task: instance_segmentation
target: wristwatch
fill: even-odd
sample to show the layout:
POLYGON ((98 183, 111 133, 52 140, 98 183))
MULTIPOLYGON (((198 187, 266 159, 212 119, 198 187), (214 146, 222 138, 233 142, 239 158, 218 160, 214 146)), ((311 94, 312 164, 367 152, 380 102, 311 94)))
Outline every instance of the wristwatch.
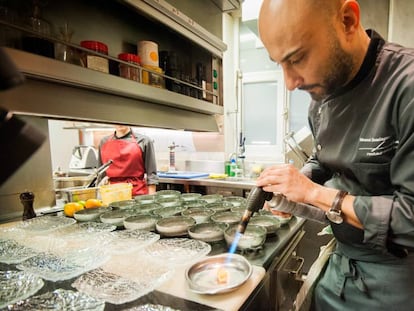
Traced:
POLYGON ((342 204, 343 200, 348 193, 348 192, 340 190, 335 197, 335 198, 330 209, 326 212, 326 217, 332 222, 336 224, 341 224, 343 221, 341 207, 342 209, 342 204))

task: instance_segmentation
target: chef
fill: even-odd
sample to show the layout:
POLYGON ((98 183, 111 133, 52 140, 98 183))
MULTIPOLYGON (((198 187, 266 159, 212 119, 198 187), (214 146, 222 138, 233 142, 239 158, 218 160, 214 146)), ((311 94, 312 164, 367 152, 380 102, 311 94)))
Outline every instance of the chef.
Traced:
POLYGON ((158 180, 154 147, 152 140, 148 137, 138 133, 134 133, 129 126, 117 125, 114 133, 102 139, 99 146, 99 160, 100 164, 105 163, 112 159, 113 162, 106 172, 110 184, 115 183, 131 183, 133 187, 132 192, 133 196, 145 194, 152 194, 156 192, 156 187, 158 180))

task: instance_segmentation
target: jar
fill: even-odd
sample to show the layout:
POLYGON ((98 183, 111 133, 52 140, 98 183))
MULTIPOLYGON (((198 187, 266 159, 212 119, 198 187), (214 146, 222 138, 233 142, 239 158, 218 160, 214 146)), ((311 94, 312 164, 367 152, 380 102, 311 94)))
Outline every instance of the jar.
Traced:
MULTIPOLYGON (((83 53, 82 60, 82 65, 88 68, 106 73, 109 73, 109 62, 107 58, 103 57, 93 54, 83 53)), ((107 45, 103 43, 98 41, 93 41, 88 40, 84 41, 81 41, 80 45, 84 48, 100 53, 104 55, 108 55, 108 49, 107 45)))
POLYGON ((148 84, 159 88, 165 88, 165 83, 164 78, 162 75, 164 74, 163 70, 159 67, 156 67, 148 65, 143 65, 142 76, 142 81, 144 84, 148 84), (151 72, 144 69, 148 69, 155 72, 151 72))
MULTIPOLYGON (((140 82, 141 78, 140 77, 140 69, 123 63, 119 63, 119 74, 121 77, 140 82)), ((118 59, 136 65, 140 65, 140 58, 139 56, 135 54, 126 53, 122 53, 118 55, 118 59)))

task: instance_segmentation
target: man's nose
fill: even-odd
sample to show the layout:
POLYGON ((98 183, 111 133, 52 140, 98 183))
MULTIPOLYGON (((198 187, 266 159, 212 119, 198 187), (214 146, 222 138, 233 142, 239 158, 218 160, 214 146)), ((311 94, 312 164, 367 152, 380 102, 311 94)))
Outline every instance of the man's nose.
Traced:
POLYGON ((291 91, 292 91, 300 86, 303 82, 303 80, 300 75, 299 75, 293 70, 288 68, 284 68, 283 70, 284 74, 285 83, 288 90, 291 91))

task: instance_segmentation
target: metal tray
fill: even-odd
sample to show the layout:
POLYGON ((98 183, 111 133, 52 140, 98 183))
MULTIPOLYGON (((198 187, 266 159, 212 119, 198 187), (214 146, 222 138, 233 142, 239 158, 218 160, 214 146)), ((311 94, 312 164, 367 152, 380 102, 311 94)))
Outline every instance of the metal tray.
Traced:
POLYGON ((206 258, 199 261, 194 264, 186 270, 186 277, 190 290, 196 293, 203 294, 216 294, 229 292, 238 288, 248 280, 252 273, 252 266, 242 255, 227 253, 206 258), (228 282, 222 284, 217 282, 217 272, 219 268, 225 268, 228 274, 228 282))

